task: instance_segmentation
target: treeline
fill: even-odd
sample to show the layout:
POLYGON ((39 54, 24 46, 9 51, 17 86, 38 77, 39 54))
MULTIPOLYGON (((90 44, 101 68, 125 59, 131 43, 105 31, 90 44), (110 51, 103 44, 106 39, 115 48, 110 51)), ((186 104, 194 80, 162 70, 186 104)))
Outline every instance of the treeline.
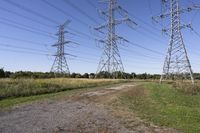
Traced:
MULTIPOLYGON (((152 80, 160 79, 160 74, 149 74, 145 73, 141 74, 137 74, 133 72, 131 73, 126 73, 116 72, 112 74, 111 74, 107 72, 102 72, 97 74, 97 75, 94 73, 86 73, 82 74, 78 73, 64 74, 57 74, 50 72, 37 72, 23 71, 13 72, 5 71, 2 69, 0 69, 0 78, 11 78, 15 79, 20 78, 31 78, 35 79, 52 78, 57 78, 61 77, 72 78, 88 78, 92 79, 97 78, 107 78, 114 77, 116 79, 154 79, 152 80)), ((194 73, 194 78, 200 80, 200 73, 194 73)))

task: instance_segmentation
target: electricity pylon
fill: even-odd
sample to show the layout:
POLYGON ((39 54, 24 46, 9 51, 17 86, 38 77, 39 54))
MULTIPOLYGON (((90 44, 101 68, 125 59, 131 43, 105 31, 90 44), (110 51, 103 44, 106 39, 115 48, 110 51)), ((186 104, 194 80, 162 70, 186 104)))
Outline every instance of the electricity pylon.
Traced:
POLYGON ((69 41, 65 41, 65 33, 67 33, 67 31, 65 31, 65 26, 70 23, 70 21, 66 21, 65 23, 59 26, 59 31, 56 35, 58 36, 58 42, 55 44, 51 46, 56 47, 57 47, 57 51, 55 55, 54 54, 55 58, 55 59, 51 69, 51 72, 54 72, 56 74, 70 74, 69 68, 67 62, 65 55, 70 55, 66 53, 65 52, 65 44, 67 44, 71 42, 69 41))
POLYGON ((122 37, 118 36, 115 31, 116 30, 116 26, 123 23, 124 22, 128 24, 129 26, 133 24, 136 25, 136 23, 131 20, 128 16, 128 12, 122 8, 122 7, 117 4, 117 0, 104 0, 103 2, 107 3, 108 5, 108 10, 106 11, 100 11, 99 9, 100 13, 105 17, 105 19, 109 21, 105 24, 95 28, 93 29, 95 30, 104 35, 105 35, 105 39, 101 39, 97 41, 103 44, 103 53, 100 60, 97 70, 97 74, 101 72, 108 72, 110 78, 117 78, 119 73, 120 73, 121 76, 123 76, 124 69, 120 54, 118 46, 118 43, 123 42, 127 42, 127 40, 122 37), (119 12, 120 18, 121 16, 123 17, 119 19, 115 19, 116 16, 116 12, 119 12))
POLYGON ((163 69, 163 74, 161 75, 160 82, 161 82, 165 79, 187 79, 189 78, 194 85, 194 81, 193 74, 191 66, 187 53, 185 45, 183 39, 181 31, 182 28, 191 28, 191 25, 181 25, 180 18, 180 14, 182 13, 189 12, 193 9, 197 9, 200 8, 196 5, 191 6, 191 7, 180 9, 179 6, 179 0, 162 0, 163 8, 164 13, 159 16, 155 17, 154 20, 158 19, 159 18, 163 19, 167 17, 170 17, 171 21, 171 27, 168 29, 163 29, 162 31, 166 32, 168 31, 172 32, 168 35, 170 35, 170 40, 169 45, 165 59, 163 69))

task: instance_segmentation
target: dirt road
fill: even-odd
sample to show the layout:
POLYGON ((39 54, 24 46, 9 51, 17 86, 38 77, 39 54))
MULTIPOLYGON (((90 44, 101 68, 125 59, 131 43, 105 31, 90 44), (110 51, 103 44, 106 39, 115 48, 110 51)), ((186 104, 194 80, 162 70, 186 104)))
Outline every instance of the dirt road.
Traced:
POLYGON ((144 132, 148 133, 155 132, 161 133, 162 132, 177 132, 173 129, 161 128, 150 125, 146 125, 138 118, 131 114, 132 119, 130 119, 130 123, 134 123, 134 129, 132 126, 131 128, 124 126, 124 119, 129 119, 129 113, 124 113, 119 118, 116 114, 122 113, 120 110, 114 110, 110 107, 104 104, 111 100, 115 98, 121 93, 130 89, 134 89, 135 84, 124 84, 114 87, 104 88, 75 95, 69 99, 56 100, 48 100, 37 102, 31 104, 15 107, 9 111, 0 111, 0 132, 5 133, 137 133, 144 132))

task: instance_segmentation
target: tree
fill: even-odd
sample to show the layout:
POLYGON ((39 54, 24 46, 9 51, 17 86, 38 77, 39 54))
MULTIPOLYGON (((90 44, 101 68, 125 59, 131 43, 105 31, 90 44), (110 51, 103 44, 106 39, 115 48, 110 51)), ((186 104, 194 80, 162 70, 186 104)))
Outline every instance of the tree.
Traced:
POLYGON ((71 76, 71 78, 76 78, 76 73, 72 73, 71 76))
POLYGON ((111 76, 112 75, 108 72, 106 71, 102 71, 100 72, 95 76, 98 78, 110 78, 111 76))
POLYGON ((95 74, 94 73, 90 73, 89 76, 90 79, 94 79, 95 78, 95 74))
POLYGON ((82 77, 85 78, 89 78, 89 74, 87 73, 85 73, 85 75, 84 73, 82 77))
POLYGON ((138 78, 137 77, 136 73, 132 72, 131 75, 132 75, 132 79, 138 78))
POLYGON ((77 73, 75 77, 76 78, 82 78, 82 75, 79 73, 77 73))
POLYGON ((4 74, 5 72, 5 78, 9 78, 10 76, 10 75, 14 74, 13 73, 9 71, 5 71, 4 74))
POLYGON ((0 78, 5 78, 5 73, 3 68, 1 68, 0 71, 0 78))

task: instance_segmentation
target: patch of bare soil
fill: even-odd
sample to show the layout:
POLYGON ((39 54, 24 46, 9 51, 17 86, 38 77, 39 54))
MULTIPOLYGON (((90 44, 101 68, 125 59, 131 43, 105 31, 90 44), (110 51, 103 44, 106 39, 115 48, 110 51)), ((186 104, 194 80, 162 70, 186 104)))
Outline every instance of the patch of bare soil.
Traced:
POLYGON ((15 108, 13 111, 5 113, 0 114, 0 122, 1 120, 0 128, 0 132, 5 133, 55 133, 53 132, 60 133, 78 133, 76 132, 85 133, 93 133, 97 132, 102 133, 100 132, 109 133, 129 133, 129 131, 119 124, 119 122, 115 120, 112 116, 110 116, 103 106, 98 106, 92 103, 86 103, 66 101, 61 101, 57 102, 51 101, 47 101, 42 103, 35 103, 30 105, 26 105, 22 107, 15 108))
MULTIPOLYGON (((134 114, 130 113, 126 110, 117 106, 119 108, 113 108, 110 106, 108 106, 109 102, 110 102, 120 95, 124 93, 129 93, 130 89, 132 94, 134 92, 133 90, 135 85, 124 84, 114 87, 104 88, 104 89, 87 92, 80 94, 75 95, 69 99, 64 99, 56 101, 49 100, 41 102, 37 102, 27 105, 19 106, 14 108, 10 111, 6 111, 0 112, 0 132, 5 133, 150 133, 154 132, 159 133, 176 133, 176 131, 172 129, 162 128, 146 124, 141 120, 134 114)), ((146 92, 141 91, 137 94, 141 95, 146 92)))

